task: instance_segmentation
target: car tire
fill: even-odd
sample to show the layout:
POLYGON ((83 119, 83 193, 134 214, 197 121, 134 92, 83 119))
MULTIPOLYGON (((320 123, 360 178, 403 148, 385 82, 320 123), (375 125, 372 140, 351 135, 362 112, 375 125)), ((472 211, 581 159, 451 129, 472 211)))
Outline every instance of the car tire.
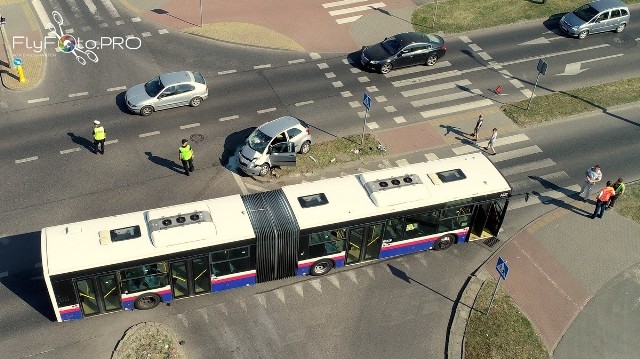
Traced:
POLYGON ((202 98, 200 97, 195 97, 191 99, 188 106, 195 107, 199 106, 202 102, 202 98))
POLYGON ((329 259, 322 259, 313 263, 310 269, 310 274, 314 276, 321 276, 327 274, 335 266, 333 261, 329 259))
POLYGON ((425 62, 425 65, 428 66, 432 66, 437 62, 438 58, 438 56, 434 53, 430 53, 432 54, 429 54, 425 62))
POLYGON ((141 295, 137 297, 134 303, 135 308, 141 310, 146 310, 154 308, 161 302, 162 302, 161 297, 154 293, 147 293, 141 295))
POLYGON ((445 250, 452 246, 455 241, 455 236, 451 234, 446 234, 439 238, 434 244, 433 249, 436 250, 445 250))
POLYGON ((583 39, 587 37, 589 33, 588 30, 584 30, 582 31, 578 34, 578 38, 580 39, 583 39))
POLYGON ((264 163, 260 166, 260 170, 259 175, 261 176, 265 176, 269 173, 270 169, 270 168, 269 164, 265 163, 264 163))
POLYGON ((305 154, 309 152, 310 148, 310 141, 306 141, 301 145, 300 149, 300 153, 302 154, 305 154))
POLYGON ((391 63, 384 63, 380 68, 380 73, 382 74, 386 74, 390 72, 392 70, 393 66, 391 63))
POLYGON ((152 114, 153 112, 153 108, 150 106, 145 106, 140 109, 140 115, 143 116, 148 116, 152 114))
POLYGON ((616 34, 621 32, 625 29, 626 25, 625 23, 621 24, 615 29, 616 34))

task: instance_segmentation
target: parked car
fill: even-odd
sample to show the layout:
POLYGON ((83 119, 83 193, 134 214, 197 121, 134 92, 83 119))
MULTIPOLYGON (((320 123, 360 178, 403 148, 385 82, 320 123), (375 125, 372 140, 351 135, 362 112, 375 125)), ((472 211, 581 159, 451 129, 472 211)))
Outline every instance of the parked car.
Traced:
POLYGON ((128 109, 132 112, 146 117, 156 111, 187 105, 194 107, 199 106, 203 100, 207 99, 208 95, 208 89, 206 81, 200 73, 188 71, 182 71, 162 74, 143 84, 136 85, 126 91, 125 98, 128 109))
POLYGON ((444 44, 444 39, 437 35, 412 32, 408 32, 385 38, 381 43, 367 47, 363 47, 361 54, 361 64, 367 68, 377 71, 383 74, 389 73, 392 69, 409 66, 422 65, 431 66, 435 64, 439 59, 445 55, 447 47, 444 44))
POLYGON ((626 4, 618 0, 598 0, 582 5, 573 11, 566 14, 560 19, 560 27, 562 31, 572 36, 582 39, 590 34, 608 31, 622 32, 628 23, 630 18, 629 10, 626 4))
POLYGON ((312 139, 309 127, 305 122, 297 118, 290 116, 284 116, 266 123, 255 129, 247 139, 245 144, 238 154, 238 163, 240 168, 246 173, 250 175, 258 175, 263 176, 269 173, 272 166, 295 166, 296 162, 296 151, 303 154, 309 152, 312 139))

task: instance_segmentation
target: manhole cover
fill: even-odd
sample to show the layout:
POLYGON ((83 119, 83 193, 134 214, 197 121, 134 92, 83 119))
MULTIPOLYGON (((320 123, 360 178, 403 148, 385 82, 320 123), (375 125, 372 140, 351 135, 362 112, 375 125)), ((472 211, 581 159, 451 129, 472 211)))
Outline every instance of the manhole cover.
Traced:
POLYGON ((493 247, 495 244, 499 242, 498 238, 494 237, 492 237, 484 240, 483 243, 484 244, 489 247, 493 247))
POLYGON ((201 134, 192 134, 190 137, 190 141, 193 143, 197 143, 203 141, 205 138, 205 136, 201 134))

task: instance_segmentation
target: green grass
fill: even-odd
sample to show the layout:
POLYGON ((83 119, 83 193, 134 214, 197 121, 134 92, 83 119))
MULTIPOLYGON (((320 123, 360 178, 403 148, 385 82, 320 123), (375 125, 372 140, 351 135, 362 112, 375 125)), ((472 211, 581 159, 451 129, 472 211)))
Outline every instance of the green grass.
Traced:
POLYGON ((359 160, 365 158, 384 157, 384 152, 378 149, 378 140, 371 134, 365 134, 364 139, 364 145, 358 154, 353 151, 360 148, 361 139, 361 135, 354 135, 312 145, 309 153, 297 156, 297 165, 294 167, 283 167, 276 170, 277 175, 309 174, 327 167, 343 163, 359 160))
POLYGON ((541 358, 548 359, 549 357, 544 345, 529 321, 518 308, 506 292, 499 288, 489 315, 485 316, 496 281, 491 279, 485 282, 478 295, 466 329, 464 354, 466 359, 508 359, 519 358, 534 359, 541 358))
MULTIPOLYGON (((414 11, 411 20, 416 31, 425 32, 433 32, 456 33, 518 22, 522 20, 545 19, 553 15, 559 15, 574 9, 591 0, 547 0, 546 4, 542 4, 542 0, 484 0, 480 1, 464 0, 438 0, 435 28, 433 27, 436 2, 426 4, 414 11)), ((628 4, 640 2, 640 0, 624 0, 628 4)))
POLYGON ((626 184, 626 187, 624 195, 620 196, 616 202, 614 207, 616 211, 622 215, 635 221, 640 223, 640 182, 632 185, 626 184))
POLYGON ((633 78, 624 80, 587 87, 535 97, 531 102, 530 110, 526 111, 529 99, 501 106, 502 111, 516 123, 521 126, 527 126, 550 121, 567 116, 594 110, 600 110, 612 106, 636 101, 640 101, 640 78, 633 78))

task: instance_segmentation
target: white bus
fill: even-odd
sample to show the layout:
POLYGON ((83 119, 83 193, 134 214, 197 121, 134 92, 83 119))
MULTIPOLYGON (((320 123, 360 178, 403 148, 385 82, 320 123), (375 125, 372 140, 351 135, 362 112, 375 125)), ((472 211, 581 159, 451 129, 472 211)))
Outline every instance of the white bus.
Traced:
POLYGON ((493 164, 482 153, 456 157, 287 186, 272 191, 224 197, 44 228, 41 243, 43 273, 57 320, 66 321, 123 310, 150 309, 162 302, 295 276, 324 275, 334 268, 431 249, 444 250, 454 244, 496 236, 502 224, 511 191, 510 186, 493 164))

